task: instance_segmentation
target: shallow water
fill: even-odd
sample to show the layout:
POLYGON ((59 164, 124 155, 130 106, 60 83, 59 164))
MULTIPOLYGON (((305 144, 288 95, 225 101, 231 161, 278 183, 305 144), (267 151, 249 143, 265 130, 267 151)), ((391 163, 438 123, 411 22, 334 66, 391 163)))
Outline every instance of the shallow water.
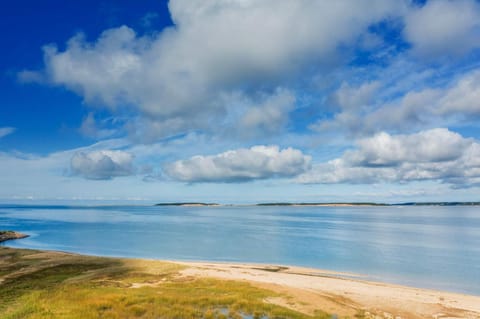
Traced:
POLYGON ((31 206, 12 206, 2 205, 0 209, 0 229, 11 229, 29 234, 30 238, 7 242, 12 247, 60 250, 94 255, 136 257, 177 260, 200 260, 269 263, 304 266, 363 274, 369 279, 426 288, 431 288, 480 295, 480 207, 457 206, 451 207, 430 206, 426 207, 175 207, 125 206, 105 207, 31 206))

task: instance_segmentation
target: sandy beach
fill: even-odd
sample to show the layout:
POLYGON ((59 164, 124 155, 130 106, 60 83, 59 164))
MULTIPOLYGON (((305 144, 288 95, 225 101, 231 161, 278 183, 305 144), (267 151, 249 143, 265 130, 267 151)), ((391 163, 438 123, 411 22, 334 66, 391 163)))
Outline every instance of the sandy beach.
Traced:
POLYGON ((189 268, 182 271, 182 276, 205 277, 211 277, 221 279, 247 281, 259 287, 266 288, 285 294, 285 298, 274 298, 265 301, 296 310, 311 315, 315 309, 320 309, 343 316, 353 316, 360 310, 364 310, 367 318, 451 318, 480 318, 480 296, 475 296, 374 282, 367 281, 349 274, 307 268, 266 265, 216 263, 203 262, 181 262, 189 268))
MULTIPOLYGON (((0 297, 9 300, 10 307, 3 310, 13 313, 26 303, 20 302, 15 305, 14 301, 19 295, 34 293, 28 286, 50 287, 47 294, 42 297, 34 294, 29 300, 37 306, 36 314, 41 309, 57 312, 77 306, 82 307, 94 306, 94 310, 84 318, 93 318, 98 316, 97 298, 106 298, 104 293, 108 292, 109 299, 102 301, 121 315, 128 315, 128 311, 121 307, 121 301, 130 296, 132 304, 144 307, 145 318, 155 317, 151 303, 139 305, 144 299, 135 299, 136 292, 153 300, 159 296, 168 296, 176 290, 180 293, 171 300, 185 299, 180 302, 177 311, 182 311, 187 304, 196 310, 198 300, 209 300, 214 306, 221 296, 229 295, 250 289, 250 293, 258 294, 257 288, 267 292, 257 301, 248 301, 258 309, 269 305, 284 308, 317 319, 318 312, 334 314, 339 318, 395 319, 414 318, 434 318, 438 319, 457 318, 480 318, 480 296, 475 296, 368 281, 354 274, 290 266, 255 264, 169 261, 137 259, 94 257, 55 251, 22 250, 0 247, 0 270, 5 271, 0 276, 0 297), (53 278, 57 275, 62 278, 55 287, 53 278), (57 296, 50 299, 51 293, 57 289, 57 296), (61 302, 68 298, 67 306, 61 302), (191 300, 192 293, 199 295, 191 300)), ((246 294, 234 298, 231 302, 245 302, 246 294)))

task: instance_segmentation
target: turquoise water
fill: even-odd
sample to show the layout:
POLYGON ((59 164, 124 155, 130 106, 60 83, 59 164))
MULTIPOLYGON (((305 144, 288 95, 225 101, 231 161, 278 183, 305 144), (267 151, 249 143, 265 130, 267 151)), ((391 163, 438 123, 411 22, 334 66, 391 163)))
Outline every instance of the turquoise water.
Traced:
POLYGON ((30 234, 30 238, 8 242, 11 247, 59 250, 96 255, 133 257, 178 260, 198 260, 267 263, 304 266, 363 274, 373 280, 480 295, 480 207, 457 206, 453 207, 292 207, 165 207, 133 206, 99 207, 39 206, 12 206, 2 205, 0 209, 0 229, 11 229, 30 234))

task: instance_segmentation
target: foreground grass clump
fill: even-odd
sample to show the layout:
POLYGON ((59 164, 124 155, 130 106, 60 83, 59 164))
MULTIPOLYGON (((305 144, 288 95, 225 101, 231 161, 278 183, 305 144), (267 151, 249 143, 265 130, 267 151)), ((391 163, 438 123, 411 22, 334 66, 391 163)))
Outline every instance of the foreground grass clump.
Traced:
POLYGON ((319 312, 313 317, 279 306, 264 302, 267 298, 279 296, 274 292, 254 287, 247 283, 235 281, 227 281, 205 278, 184 277, 178 273, 183 267, 175 264, 153 261, 125 260, 83 256, 53 252, 43 252, 0 247, 0 318, 12 319, 17 318, 162 318, 236 319, 255 318, 267 319, 280 318, 330 318, 330 316, 319 312))

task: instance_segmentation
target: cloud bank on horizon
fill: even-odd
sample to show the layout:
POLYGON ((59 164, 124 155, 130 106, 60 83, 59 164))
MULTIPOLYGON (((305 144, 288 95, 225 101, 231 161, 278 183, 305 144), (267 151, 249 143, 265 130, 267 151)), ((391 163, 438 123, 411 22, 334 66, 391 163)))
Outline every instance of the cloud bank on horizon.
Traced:
MULTIPOLYGON (((43 46, 43 64, 39 67, 25 65, 17 73, 17 83, 26 91, 39 86, 52 91, 64 89, 81 98, 77 105, 65 106, 82 110, 83 116, 78 118, 77 138, 85 143, 39 155, 17 149, 0 152, 5 161, 27 166, 45 163, 42 173, 58 183, 75 184, 72 193, 89 188, 92 183, 132 184, 150 195, 165 185, 179 189, 196 185, 190 196, 201 198, 215 198, 209 192, 212 188, 238 190, 251 183, 263 197, 284 198, 293 188, 320 196, 333 184, 344 199, 371 198, 352 195, 351 187, 384 185, 385 193, 372 197, 385 199, 396 189, 409 185, 433 197, 452 192, 458 198, 472 199, 480 179, 480 0, 431 0, 427 1, 367 0, 320 1, 170 0, 167 6, 171 21, 159 29, 145 30, 122 24, 98 31, 98 36, 78 32, 67 39, 54 39, 43 46)), ((0 122, 0 140, 14 139, 22 130, 12 123, 0 122)), ((32 194, 31 187, 19 187, 15 194, 32 194)), ((156 13, 144 12, 143 17, 156 18, 156 13)), ((0 197, 13 196, 5 191, 0 197)))

